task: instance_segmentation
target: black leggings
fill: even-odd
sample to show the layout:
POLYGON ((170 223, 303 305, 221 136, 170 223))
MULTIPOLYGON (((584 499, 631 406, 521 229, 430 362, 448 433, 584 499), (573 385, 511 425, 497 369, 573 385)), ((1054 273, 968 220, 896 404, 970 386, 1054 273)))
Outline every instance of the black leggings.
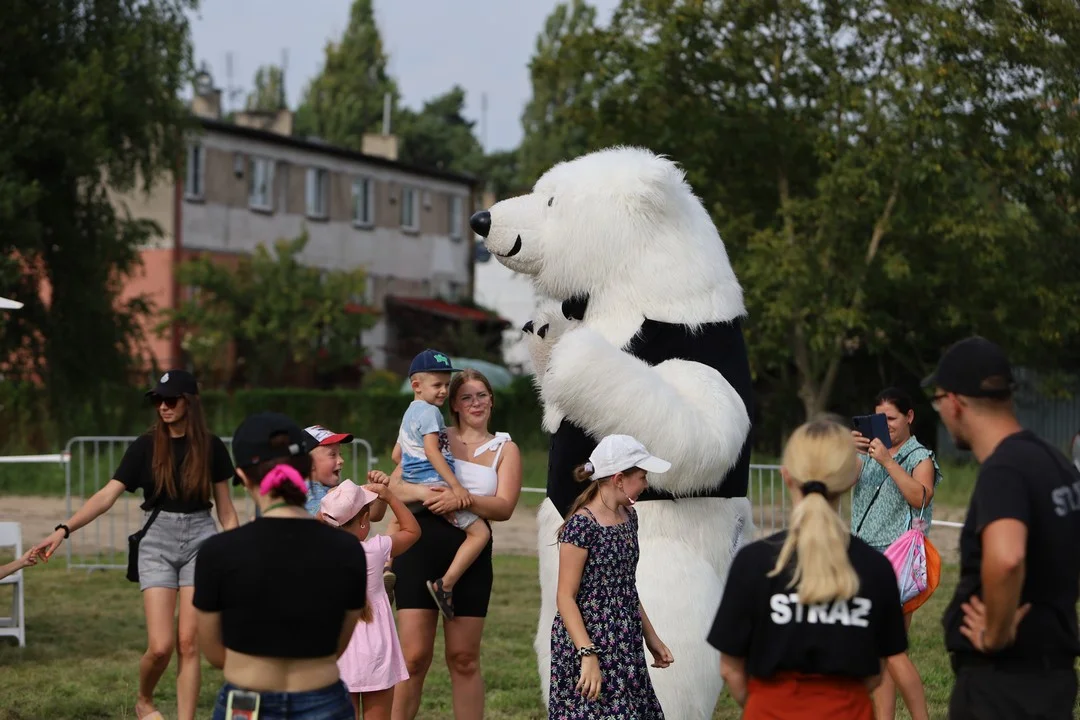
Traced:
MULTIPOLYGON (((439 611, 426 586, 426 581, 438 579, 445 573, 466 536, 464 531, 422 506, 410 506, 421 529, 420 539, 407 551, 393 560, 393 570, 397 577, 394 590, 397 609, 421 609, 439 611)), ((453 589, 454 616, 473 617, 486 617, 493 582, 492 559, 492 541, 490 540, 480 555, 466 571, 453 589)))

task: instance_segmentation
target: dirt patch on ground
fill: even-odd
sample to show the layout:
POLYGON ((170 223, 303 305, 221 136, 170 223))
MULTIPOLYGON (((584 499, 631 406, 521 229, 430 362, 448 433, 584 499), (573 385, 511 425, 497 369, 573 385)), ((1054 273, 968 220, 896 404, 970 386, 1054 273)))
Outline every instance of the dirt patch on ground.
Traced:
MULTIPOLYGON (((72 536, 73 550, 79 553, 109 551, 125 554, 127 536, 139 529, 143 521, 138 498, 125 496, 120 499, 110 512, 72 536)), ((27 496, 8 496, 0 499, 0 520, 21 522, 24 547, 28 548, 50 534, 55 526, 71 515, 63 498, 27 496)), ((494 549, 499 554, 536 555, 536 508, 521 504, 508 521, 493 523, 494 549)), ((946 564, 958 562, 959 528, 934 525, 929 536, 946 564)), ((759 536, 772 532, 773 514, 767 509, 755 508, 755 517, 759 536), (767 524, 760 523, 763 516, 767 524)), ((962 522, 964 517, 963 508, 935 508, 935 520, 962 522)), ((241 522, 249 521, 253 516, 253 505, 248 501, 236 502, 241 522)), ((386 519, 374 526, 380 532, 387 523, 386 519)), ((785 516, 777 510, 776 520, 780 521, 785 516)))
MULTIPOLYGON (((141 498, 123 496, 109 512, 72 536, 73 550, 78 553, 112 551, 126 554, 127 536, 137 531, 143 523, 143 514, 139 506, 141 498)), ((63 498, 31 496, 6 496, 0 499, 0 521, 20 522, 24 548, 27 549, 50 534, 58 523, 63 522, 77 506, 69 511, 63 498)), ((493 523, 495 551, 501 554, 529 555, 536 553, 536 536, 535 509, 521 504, 509 521, 493 523)), ((236 503, 241 522, 246 522, 253 518, 253 506, 249 501, 236 503)), ((375 524, 376 531, 382 531, 388 519, 375 524)))

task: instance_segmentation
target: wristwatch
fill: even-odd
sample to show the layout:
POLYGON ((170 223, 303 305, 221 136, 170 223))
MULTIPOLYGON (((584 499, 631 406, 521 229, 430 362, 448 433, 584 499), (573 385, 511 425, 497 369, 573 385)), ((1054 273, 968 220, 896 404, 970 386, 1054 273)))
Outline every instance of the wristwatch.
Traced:
POLYGON ((57 530, 63 529, 65 534, 64 535, 65 539, 69 538, 70 534, 70 528, 65 524, 61 523, 54 528, 54 532, 57 530))

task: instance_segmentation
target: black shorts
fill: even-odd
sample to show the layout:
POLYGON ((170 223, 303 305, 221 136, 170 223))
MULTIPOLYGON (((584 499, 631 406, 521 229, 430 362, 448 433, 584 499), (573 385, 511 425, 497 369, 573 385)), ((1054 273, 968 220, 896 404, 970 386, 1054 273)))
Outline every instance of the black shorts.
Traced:
POLYGON ((996 667, 987 663, 958 663, 954 660, 956 677, 949 705, 949 720, 1070 720, 1074 718, 1078 688, 1077 672, 1071 665, 1060 663, 1038 668, 996 667))
MULTIPOLYGON (((426 586, 426 581, 439 579, 449 567, 458 549, 466 537, 465 532, 452 525, 445 519, 420 506, 412 509, 421 529, 420 539, 407 551, 393 560, 393 570, 397 578, 394 590, 397 609, 419 609, 439 611, 426 586)), ((486 617, 493 581, 492 558, 492 541, 490 540, 479 556, 463 575, 453 590, 454 617, 486 617)))

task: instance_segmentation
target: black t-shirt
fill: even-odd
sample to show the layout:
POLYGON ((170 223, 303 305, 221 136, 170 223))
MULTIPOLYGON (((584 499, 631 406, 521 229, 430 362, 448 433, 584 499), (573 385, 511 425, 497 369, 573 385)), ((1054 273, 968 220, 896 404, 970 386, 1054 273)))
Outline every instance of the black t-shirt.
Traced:
POLYGON ((766 680, 780 671, 861 679, 880 674, 880 659, 906 652, 907 642, 897 581, 889 561, 858 538, 851 537, 848 556, 859 578, 859 590, 852 599, 805 606, 798 602, 795 588, 789 586, 794 565, 794 557, 785 572, 773 577, 766 576, 774 567, 788 532, 781 532, 743 547, 732 562, 721 603, 707 641, 722 653, 745 659, 747 675, 766 680))
POLYGON ((195 574, 194 607, 205 612, 221 612, 222 644, 234 651, 261 657, 288 658, 316 658, 335 655, 346 611, 365 607, 367 559, 360 541, 353 535, 315 520, 263 517, 230 531, 222 532, 206 540, 200 548, 195 574))
MULTIPOLYGON (((154 505, 153 448, 153 435, 148 433, 140 436, 127 448, 112 478, 124 483, 128 492, 137 492, 141 487, 144 498, 142 509, 147 510, 154 505)), ((211 435, 210 475, 212 484, 232 480, 235 473, 234 467, 227 448, 219 437, 211 435)), ((213 505, 196 500, 186 501, 167 495, 161 503, 161 509, 166 512, 187 513, 210 509, 213 505)), ((187 437, 171 438, 174 463, 175 480, 178 486, 182 477, 181 470, 188 446, 187 437)))
POLYGON ((1018 627, 1014 645, 994 653, 994 657, 1022 660, 1042 657, 1066 659, 1080 655, 1076 606, 1080 592, 1080 472, 1055 448, 1045 443, 1032 432, 1025 430, 1006 437, 981 465, 960 538, 960 578, 953 598, 943 617, 947 650, 962 654, 976 652, 971 644, 959 631, 963 620, 961 605, 973 595, 982 597, 981 576, 982 548, 981 534, 987 525, 999 519, 1015 519, 1027 525, 1025 574, 1020 603, 1032 602, 1032 607, 1018 627))

